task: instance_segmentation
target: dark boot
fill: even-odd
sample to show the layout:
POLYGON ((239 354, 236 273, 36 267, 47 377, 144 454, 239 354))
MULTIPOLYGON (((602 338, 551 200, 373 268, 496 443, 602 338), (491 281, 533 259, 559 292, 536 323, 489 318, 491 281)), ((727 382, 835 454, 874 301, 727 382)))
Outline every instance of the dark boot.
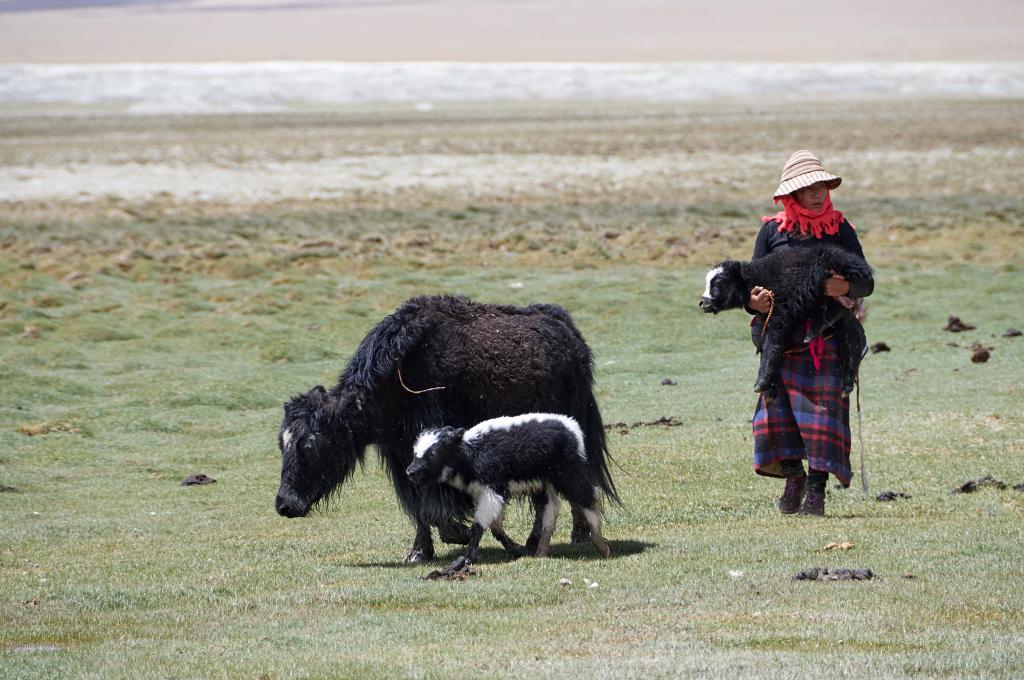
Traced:
POLYGON ((798 514, 805 516, 825 516, 825 495, 817 493, 813 491, 808 491, 798 514))
POLYGON ((801 471, 801 473, 787 478, 783 495, 779 498, 778 505, 779 511, 783 514, 795 514, 800 508, 803 500, 806 487, 807 475, 801 471))
POLYGON ((807 491, 806 496, 800 509, 799 514, 807 516, 824 516, 825 500, 825 492, 829 472, 814 469, 810 469, 808 476, 807 491))

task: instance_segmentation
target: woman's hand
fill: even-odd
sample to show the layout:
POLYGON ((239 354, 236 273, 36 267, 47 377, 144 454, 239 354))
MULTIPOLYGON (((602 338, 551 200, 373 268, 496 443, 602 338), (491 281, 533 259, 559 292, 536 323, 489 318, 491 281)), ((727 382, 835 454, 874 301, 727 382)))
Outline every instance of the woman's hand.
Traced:
POLYGON ((850 284, 846 279, 833 272, 825 282, 824 287, 824 294, 828 297, 836 298, 847 295, 850 290, 850 284))
POLYGON ((768 290, 759 286, 755 286, 751 291, 747 306, 751 309, 763 314, 768 313, 771 308, 771 298, 768 290))

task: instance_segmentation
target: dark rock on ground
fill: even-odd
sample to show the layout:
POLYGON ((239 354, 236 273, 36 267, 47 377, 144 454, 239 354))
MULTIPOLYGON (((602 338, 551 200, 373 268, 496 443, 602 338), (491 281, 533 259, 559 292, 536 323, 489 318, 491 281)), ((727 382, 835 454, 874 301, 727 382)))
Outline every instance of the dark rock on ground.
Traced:
POLYGON ((943 327, 943 330, 951 332, 961 332, 974 329, 977 327, 962 320, 959 317, 950 315, 948 319, 947 325, 943 327))
POLYGON ((4 485, 0 484, 0 493, 21 493, 20 489, 16 486, 4 485))
POLYGON ((666 386, 674 386, 678 384, 677 381, 674 380, 670 378, 665 378, 661 381, 661 385, 666 386))
POLYGON ((974 342, 970 348, 972 352, 971 361, 974 363, 985 363, 990 357, 990 353, 993 348, 984 346, 979 342, 974 342))
POLYGON ((1019 329, 1010 327, 1002 335, 1002 337, 1021 337, 1024 333, 1019 329))
POLYGON ((994 487, 999 490, 1003 490, 1007 488, 1006 482, 996 479, 989 475, 987 475, 976 480, 970 480, 951 491, 951 494, 968 493, 972 493, 984 487, 994 487))
POLYGON ((874 578, 874 574, 871 569, 863 568, 852 569, 846 568, 835 568, 831 569, 823 567, 811 567, 800 572, 793 576, 793 580, 837 581, 844 580, 870 580, 874 578))
POLYGON ((886 343, 882 342, 878 342, 873 344, 869 348, 872 353, 889 352, 892 350, 886 343))
POLYGON ((196 475, 191 475, 181 482, 181 486, 202 485, 214 483, 218 481, 204 474, 194 474, 196 475))
POLYGON ((912 496, 902 492, 887 491, 877 495, 876 500, 880 502, 893 501, 901 498, 906 499, 912 498, 912 496))

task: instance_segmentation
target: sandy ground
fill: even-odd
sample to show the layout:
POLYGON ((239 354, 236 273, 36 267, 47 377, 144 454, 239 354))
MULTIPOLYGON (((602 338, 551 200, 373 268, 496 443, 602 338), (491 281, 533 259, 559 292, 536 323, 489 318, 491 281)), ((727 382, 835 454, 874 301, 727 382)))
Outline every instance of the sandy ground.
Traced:
MULTIPOLYGON (((186 164, 170 161, 0 167, 0 185, 4 200, 26 201, 68 200, 86 202, 105 197, 136 201, 163 196, 185 201, 211 201, 243 205, 293 199, 334 199, 347 202, 369 193, 386 196, 400 193, 445 194, 457 203, 482 199, 498 200, 510 195, 539 197, 569 193, 606 194, 626 193, 721 192, 747 186, 751 173, 770 176, 778 164, 775 155, 757 154, 728 155, 704 154, 698 159, 689 154, 668 154, 639 158, 612 158, 590 155, 574 156, 490 154, 462 155, 407 154, 343 157, 317 161, 236 163, 229 166, 208 163, 186 164), (722 177, 735 177, 723 187, 722 177)), ((992 192, 999 182, 985 171, 992 167, 1020 166, 1024 159, 1020 150, 980 149, 963 152, 940 150, 875 152, 865 159, 833 153, 830 158, 837 164, 857 163, 864 176, 858 188, 869 191, 884 183, 886 190, 904 189, 936 167, 957 166, 965 178, 950 187, 948 193, 971 191, 992 192)))
POLYGON ((0 254, 11 261, 60 272, 127 267, 125 258, 246 270, 253 257, 336 256, 341 249, 362 261, 406 259, 435 267, 447 262, 570 261, 579 266, 612 262, 704 263, 747 251, 760 216, 776 212, 770 200, 785 159, 795 148, 811 148, 845 181, 834 197, 882 262, 913 258, 936 263, 962 259, 1018 266, 1021 257, 1024 148, 1021 100, 909 100, 877 102, 818 102, 797 106, 720 102, 680 105, 513 105, 440 109, 427 114, 389 110, 195 116, 0 116, 0 254))
POLYGON ((1016 0, 976 0, 970 3, 932 2, 925 0, 872 0, 808 3, 804 0, 729 0, 722 2, 644 0, 542 0, 479 2, 465 0, 430 1, 299 8, 253 8, 254 3, 223 2, 197 6, 0 13, 0 62, 53 63, 84 62, 304 60, 384 61, 430 60, 453 61, 569 61, 636 62, 706 60, 773 61, 1024 60, 1020 29, 1024 22, 1024 4, 1016 0))

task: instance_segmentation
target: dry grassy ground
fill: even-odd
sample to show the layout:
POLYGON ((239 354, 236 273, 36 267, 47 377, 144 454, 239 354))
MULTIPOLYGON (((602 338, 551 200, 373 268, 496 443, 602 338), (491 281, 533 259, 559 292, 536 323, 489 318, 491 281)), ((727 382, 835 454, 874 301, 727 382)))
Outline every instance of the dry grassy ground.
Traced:
POLYGON ((1021 102, 882 102, 809 104, 780 107, 739 103, 675 106, 481 106, 424 113, 395 110, 256 116, 96 118, 3 117, 0 121, 0 181, 8 198, 3 214, 7 248, 39 247, 25 232, 62 234, 60 248, 90 247, 82 255, 95 256, 109 225, 117 226, 116 244, 171 258, 174 252, 214 247, 243 257, 303 247, 302 239, 324 241, 323 247, 355 255, 431 261, 455 254, 472 262, 505 253, 572 256, 572 262, 699 262, 735 251, 757 227, 757 216, 774 210, 767 199, 790 149, 815 148, 847 181, 835 198, 875 248, 874 258, 951 257, 1000 262, 1016 256, 1001 245, 1020 233, 1022 183, 1021 102))
MULTIPOLYGON (((482 106, 415 113, 393 109, 196 118, 45 117, 7 113, 0 121, 0 445, 0 504, 0 657, 9 677, 445 677, 467 671, 505 677, 539 673, 573 677, 947 677, 1024 675, 1020 549, 1024 494, 1007 488, 951 497, 950 488, 984 474, 1024 483, 1021 412, 1024 340, 1000 336, 1008 326, 1024 327, 1019 296, 1024 255, 1021 101, 885 102, 787 107, 736 102, 680 106, 482 106), (286 521, 272 513, 279 466, 274 441, 283 399, 318 382, 330 383, 366 330, 406 297, 426 292, 463 292, 492 302, 558 302, 569 309, 596 353, 597 395, 607 422, 679 418, 681 427, 613 428, 610 442, 626 507, 608 512, 614 560, 599 562, 589 546, 567 546, 563 520, 551 559, 508 562, 498 550, 486 550, 479 577, 460 583, 424 583, 425 568, 399 565, 412 534, 374 464, 344 489, 330 509, 304 520, 286 521), (826 520, 781 519, 773 507, 780 486, 749 471, 753 358, 742 315, 702 316, 696 306, 705 268, 721 256, 746 256, 786 155, 806 145, 847 179, 834 198, 855 224, 879 276, 867 333, 894 351, 867 357, 863 368, 865 429, 873 491, 905 491, 913 498, 886 504, 833 488, 826 520), (873 568, 880 578, 868 583, 796 583, 788 577, 814 564, 873 568), (948 314, 958 314, 979 328, 957 336, 941 331, 948 314), (219 479, 211 486, 185 488, 178 481, 200 471, 219 479), (993 348, 988 363, 971 364, 969 345, 976 341, 993 348), (822 551, 831 542, 852 542, 851 551, 822 551)), ((513 536, 525 534, 528 516, 514 516, 513 536)))

